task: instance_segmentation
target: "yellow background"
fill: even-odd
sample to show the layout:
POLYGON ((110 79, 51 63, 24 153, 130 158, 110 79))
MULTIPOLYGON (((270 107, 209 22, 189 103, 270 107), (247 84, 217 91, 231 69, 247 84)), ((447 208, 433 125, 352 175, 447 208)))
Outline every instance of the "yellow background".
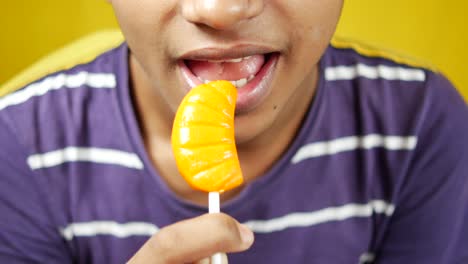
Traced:
MULTIPOLYGON (((446 74, 468 100, 468 73, 466 65, 468 61, 468 21, 467 17, 468 7, 468 0, 396 0, 390 1, 368 0, 345 0, 345 7, 342 19, 337 32, 341 35, 364 41, 398 51, 429 62, 446 74)), ((4 82, 42 56, 87 33, 106 28, 117 27, 111 8, 105 0, 76 0, 72 1, 54 0, 20 0, 20 1, 3 1, 0 22, 2 30, 0 45, 0 85, 4 82)))

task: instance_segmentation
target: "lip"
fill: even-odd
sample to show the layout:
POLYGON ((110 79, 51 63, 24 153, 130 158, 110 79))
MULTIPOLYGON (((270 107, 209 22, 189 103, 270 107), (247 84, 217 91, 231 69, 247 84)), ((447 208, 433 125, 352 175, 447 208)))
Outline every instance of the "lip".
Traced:
POLYGON ((243 44, 239 44, 226 47, 207 47, 189 51, 183 54, 179 58, 179 60, 209 60, 213 61, 220 60, 225 60, 234 59, 238 58, 245 57, 257 54, 265 54, 277 52, 279 51, 271 47, 263 46, 259 45, 243 44))
POLYGON ((273 49, 261 46, 251 45, 240 45, 227 49, 210 47, 191 51, 182 55, 178 61, 179 70, 182 75, 183 81, 188 85, 185 85, 187 93, 192 88, 203 83, 194 75, 184 62, 186 60, 207 60, 211 61, 226 60, 261 54, 266 55, 266 61, 260 70, 252 80, 243 87, 238 90, 238 95, 236 103, 236 114, 242 114, 250 111, 260 104, 271 91, 272 87, 272 82, 277 63, 280 57, 280 53, 273 49))

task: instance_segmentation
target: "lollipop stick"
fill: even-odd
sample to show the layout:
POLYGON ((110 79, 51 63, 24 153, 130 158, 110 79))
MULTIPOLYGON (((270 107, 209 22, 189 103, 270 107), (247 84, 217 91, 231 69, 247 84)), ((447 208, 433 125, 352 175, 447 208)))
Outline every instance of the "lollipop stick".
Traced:
POLYGON ((219 213, 220 211, 220 196, 219 192, 209 192, 209 213, 219 213))
MULTIPOLYGON (((219 192, 210 192, 208 197, 209 203, 208 208, 209 206, 209 213, 219 213, 220 211, 220 197, 219 192)), ((211 258, 211 264, 222 264, 222 254, 220 253, 215 253, 211 258)))

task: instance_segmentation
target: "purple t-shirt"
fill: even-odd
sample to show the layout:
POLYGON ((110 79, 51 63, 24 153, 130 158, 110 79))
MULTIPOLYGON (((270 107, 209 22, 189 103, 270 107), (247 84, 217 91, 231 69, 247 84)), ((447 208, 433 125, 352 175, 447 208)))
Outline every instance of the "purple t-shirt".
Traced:
MULTIPOLYGON (((388 264, 415 263, 468 263, 468 108, 463 99, 442 75, 422 68, 413 67, 378 56, 366 56, 353 49, 330 46, 321 60, 318 90, 297 136, 275 165, 264 175, 248 186, 234 199, 222 205, 222 211, 247 224, 255 233, 256 241, 249 251, 229 255, 230 263, 383 263, 388 264)), ((91 62, 48 75, 0 99, 0 263, 125 263, 150 236, 166 225, 205 213, 207 209, 178 198, 161 179, 145 151, 129 89, 128 62, 128 48, 125 44, 102 54, 91 62)))

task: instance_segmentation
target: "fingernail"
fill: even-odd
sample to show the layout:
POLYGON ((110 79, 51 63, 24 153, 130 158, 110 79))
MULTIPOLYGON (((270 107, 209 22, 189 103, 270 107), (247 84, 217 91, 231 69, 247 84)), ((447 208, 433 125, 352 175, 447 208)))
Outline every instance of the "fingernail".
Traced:
POLYGON ((254 239, 254 235, 252 231, 245 225, 244 224, 240 224, 239 227, 240 234, 242 241, 244 244, 249 246, 253 243, 254 239))
POLYGON ((210 264, 210 259, 209 258, 205 258, 201 260, 195 263, 199 264, 210 264))

